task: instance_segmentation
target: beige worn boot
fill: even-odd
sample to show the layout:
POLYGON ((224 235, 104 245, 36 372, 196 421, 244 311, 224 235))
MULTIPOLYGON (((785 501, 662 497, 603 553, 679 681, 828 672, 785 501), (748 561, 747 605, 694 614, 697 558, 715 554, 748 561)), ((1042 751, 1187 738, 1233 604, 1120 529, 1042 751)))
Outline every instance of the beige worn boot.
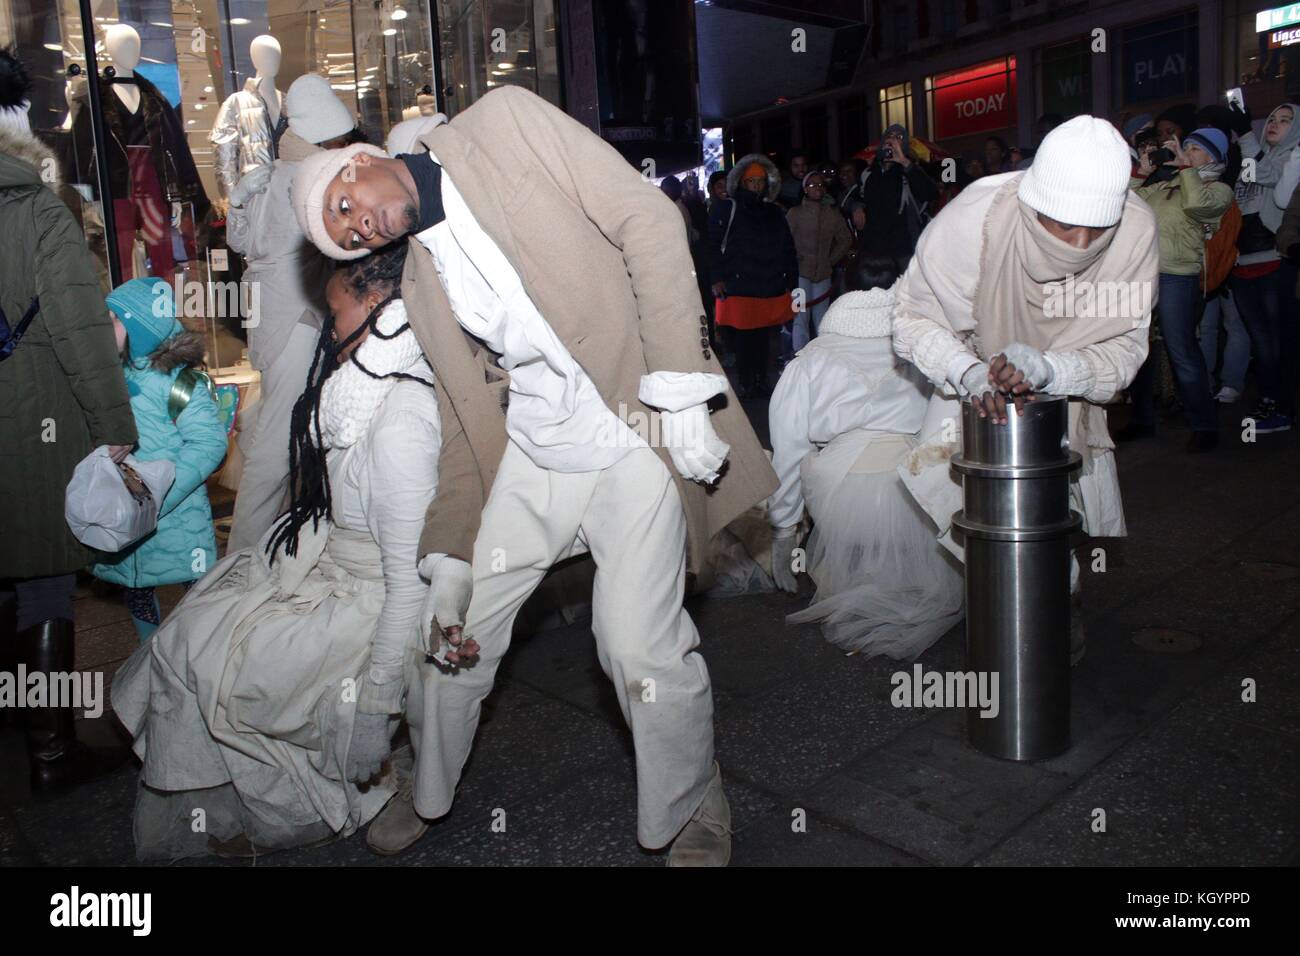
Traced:
POLYGON ((371 851, 382 856, 393 856, 401 853, 419 841, 431 825, 416 813, 413 802, 413 778, 402 774, 398 791, 371 823, 366 835, 366 844, 371 851))
POLYGON ((669 853, 667 865, 671 867, 722 867, 728 864, 731 854, 731 817, 730 808, 722 787, 720 768, 715 761, 713 768, 713 776, 700 806, 687 824, 674 840, 669 853))

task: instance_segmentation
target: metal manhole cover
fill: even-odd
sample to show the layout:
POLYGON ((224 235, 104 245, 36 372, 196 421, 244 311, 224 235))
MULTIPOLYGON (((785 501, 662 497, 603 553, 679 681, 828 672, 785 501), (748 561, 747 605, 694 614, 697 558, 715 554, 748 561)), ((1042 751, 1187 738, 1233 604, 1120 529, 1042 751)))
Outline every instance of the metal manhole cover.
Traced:
POLYGON ((1184 654, 1197 650, 1203 643, 1198 636, 1189 632, 1168 628, 1143 628, 1134 632, 1132 639, 1134 644, 1145 650, 1167 654, 1184 654))
POLYGON ((1242 562, 1242 567, 1249 576, 1266 581, 1279 581, 1292 579, 1300 576, 1300 567, 1286 563, 1265 561, 1242 562))

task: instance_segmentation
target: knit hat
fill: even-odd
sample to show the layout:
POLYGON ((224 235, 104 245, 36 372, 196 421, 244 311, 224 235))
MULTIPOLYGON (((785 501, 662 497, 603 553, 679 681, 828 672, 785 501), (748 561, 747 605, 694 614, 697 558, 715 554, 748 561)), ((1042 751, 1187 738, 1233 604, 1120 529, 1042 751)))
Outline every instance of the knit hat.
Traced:
POLYGON ((894 295, 890 289, 875 288, 862 291, 846 291, 832 302, 818 327, 819 334, 836 334, 858 338, 870 338, 889 337, 892 333, 892 314, 894 303, 894 295))
POLYGON ((175 316, 175 304, 173 290, 166 280, 156 277, 144 277, 130 280, 117 287, 106 298, 107 306, 127 330, 130 357, 135 360, 146 358, 164 341, 185 330, 175 316))
POLYGON ((331 239, 325 229, 323 217, 324 195, 329 184, 355 157, 364 153, 376 157, 388 157, 384 150, 369 144, 360 143, 338 149, 324 150, 301 161, 291 187, 292 204, 300 227, 307 238, 328 257, 337 260, 350 260, 360 258, 368 254, 370 250, 363 248, 345 250, 331 239))
POLYGON ((1114 126, 1099 117, 1080 115, 1059 126, 1046 136, 1035 155, 1033 165, 1023 174, 1018 187, 1019 199, 1036 211, 1067 225, 1108 228, 1120 220, 1128 194, 1131 163, 1128 147, 1114 126))
POLYGON ((768 177, 767 169, 758 162, 752 162, 746 166, 743 170, 740 178, 742 183, 745 179, 762 177, 766 180, 768 177))
POLYGON ((317 144, 345 135, 355 127, 355 120, 350 110, 334 93, 327 79, 317 74, 306 74, 295 79, 289 87, 285 96, 285 108, 290 129, 308 143, 317 144))
POLYGON ((1226 136, 1218 129, 1211 127, 1203 127, 1188 134, 1183 143, 1193 142, 1202 147, 1212 158, 1216 162, 1224 162, 1228 148, 1228 141, 1226 136))
POLYGON ((397 156, 403 154, 420 153, 428 151, 419 142, 420 138, 438 125, 448 122, 446 115, 442 113, 435 113, 429 116, 419 116, 399 122, 389 132, 386 142, 386 147, 390 156, 397 156))
POLYGON ((898 123, 893 123, 885 131, 882 139, 889 138, 894 135, 901 140, 906 146, 908 143, 908 133, 905 126, 898 123))

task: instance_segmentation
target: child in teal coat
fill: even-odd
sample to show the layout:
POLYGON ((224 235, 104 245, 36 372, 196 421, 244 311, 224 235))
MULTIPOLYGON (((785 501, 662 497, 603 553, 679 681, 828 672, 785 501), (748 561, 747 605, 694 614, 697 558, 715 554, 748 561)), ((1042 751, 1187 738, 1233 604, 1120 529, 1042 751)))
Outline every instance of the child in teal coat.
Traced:
POLYGON ((90 569, 97 578, 125 587, 127 604, 142 641, 147 640, 161 621, 155 586, 191 582, 201 577, 218 559, 212 517, 204 482, 220 465, 227 450, 227 436, 206 376, 200 370, 205 346, 201 334, 187 331, 176 318, 173 288, 161 278, 139 278, 124 283, 106 297, 123 350, 124 370, 140 441, 133 454, 141 461, 167 459, 175 464, 175 480, 162 501, 156 531, 120 552, 106 555, 90 569))

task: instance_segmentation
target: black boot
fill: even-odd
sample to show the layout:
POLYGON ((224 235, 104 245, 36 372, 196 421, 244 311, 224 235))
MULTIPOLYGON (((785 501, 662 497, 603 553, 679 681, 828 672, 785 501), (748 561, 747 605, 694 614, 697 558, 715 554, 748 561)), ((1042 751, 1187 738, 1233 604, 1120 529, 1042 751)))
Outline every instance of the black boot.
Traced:
MULTIPOLYGON (((77 739, 74 710, 71 705, 26 708, 24 714, 33 793, 50 794, 82 784, 116 770, 129 758, 130 749, 122 745, 109 750, 88 747, 77 739)), ((19 654, 29 673, 40 671, 47 674, 70 673, 74 671, 75 626, 71 620, 60 618, 38 624, 18 634, 19 654)))

